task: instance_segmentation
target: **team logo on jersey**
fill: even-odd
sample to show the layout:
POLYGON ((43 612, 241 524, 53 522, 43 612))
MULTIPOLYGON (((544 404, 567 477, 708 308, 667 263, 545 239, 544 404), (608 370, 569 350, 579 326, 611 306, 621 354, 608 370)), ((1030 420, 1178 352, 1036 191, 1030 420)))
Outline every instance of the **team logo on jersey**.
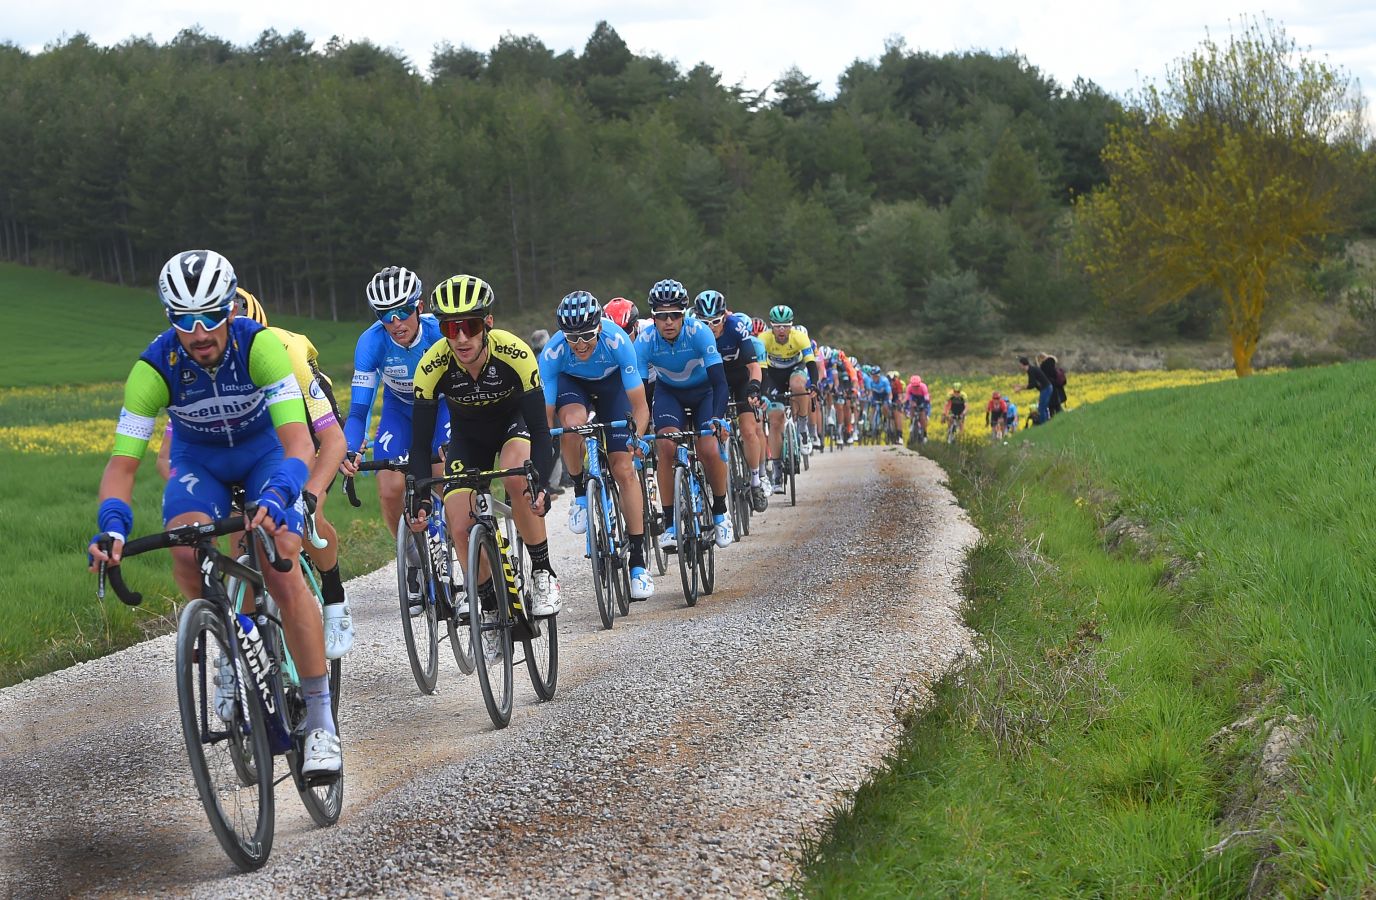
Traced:
POLYGON ((189 369, 183 369, 181 372, 180 378, 183 385, 191 385, 196 379, 196 373, 189 369))
POLYGON ((178 359, 178 351, 174 349, 169 352, 168 357, 167 364, 171 366, 176 364, 178 359))

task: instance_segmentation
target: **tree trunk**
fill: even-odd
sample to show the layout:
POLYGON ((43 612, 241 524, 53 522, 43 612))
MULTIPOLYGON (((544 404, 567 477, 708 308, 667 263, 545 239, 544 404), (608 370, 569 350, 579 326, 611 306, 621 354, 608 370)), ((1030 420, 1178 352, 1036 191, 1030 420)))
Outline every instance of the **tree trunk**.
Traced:
POLYGON ((521 268, 516 208, 514 189, 510 175, 508 175, 509 206, 511 214, 513 264, 517 293, 517 304, 518 308, 522 307, 523 288, 521 274, 521 268))

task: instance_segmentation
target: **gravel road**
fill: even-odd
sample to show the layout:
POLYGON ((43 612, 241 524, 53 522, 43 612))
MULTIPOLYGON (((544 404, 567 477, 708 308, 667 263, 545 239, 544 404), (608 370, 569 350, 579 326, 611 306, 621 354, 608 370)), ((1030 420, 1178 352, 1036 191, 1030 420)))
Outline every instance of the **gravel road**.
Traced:
POLYGON ((774 893, 792 877, 801 844, 893 746, 899 708, 926 698, 926 689, 971 643, 959 616, 956 586, 963 553, 978 536, 942 485, 937 465, 903 449, 854 448, 819 457, 801 480, 797 510, 776 498, 745 541, 717 554, 717 592, 686 609, 673 565, 657 582, 657 595, 602 632, 582 558, 582 540, 566 533, 564 500, 551 512, 551 548, 569 606, 560 617, 560 677, 556 700, 540 704, 518 668, 516 706, 509 729, 493 731, 474 677, 463 677, 442 645, 439 689, 429 698, 416 691, 402 644, 391 566, 348 584, 360 636, 346 664, 342 729, 349 768, 344 814, 333 830, 315 829, 288 783, 277 790, 277 839, 269 866, 251 875, 236 874, 210 833, 185 764, 172 675, 171 636, 0 691, 0 896, 160 894, 249 897, 344 895, 424 896, 748 896, 774 893))

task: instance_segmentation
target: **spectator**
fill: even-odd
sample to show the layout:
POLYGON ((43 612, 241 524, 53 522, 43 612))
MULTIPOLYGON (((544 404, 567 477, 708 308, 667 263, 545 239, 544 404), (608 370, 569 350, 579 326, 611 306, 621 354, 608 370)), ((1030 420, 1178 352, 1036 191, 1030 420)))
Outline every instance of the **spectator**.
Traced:
POLYGON ((1050 416, 1049 407, 1053 386, 1046 374, 1039 366, 1032 363, 1027 356, 1022 356, 1017 360, 1029 378, 1025 389, 1038 391, 1039 397, 1035 424, 1044 424, 1048 421, 1050 416))
POLYGON ((1057 361, 1055 357, 1045 353, 1038 353, 1036 357, 1038 366, 1047 377, 1052 386, 1052 392, 1048 407, 1049 415, 1053 417, 1061 412, 1064 398, 1063 388, 1059 386, 1061 382, 1057 361))

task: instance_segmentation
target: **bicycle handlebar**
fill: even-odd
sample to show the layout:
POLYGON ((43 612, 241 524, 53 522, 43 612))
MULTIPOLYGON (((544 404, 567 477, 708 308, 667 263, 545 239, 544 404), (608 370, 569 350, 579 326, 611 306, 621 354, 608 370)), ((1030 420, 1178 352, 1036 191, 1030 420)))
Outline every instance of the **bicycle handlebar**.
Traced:
MULTIPOLYGON (((121 560, 155 550, 184 546, 193 547, 213 538, 245 530, 246 522, 256 513, 256 505, 250 504, 243 515, 238 514, 206 523, 185 525, 165 531, 148 535, 126 542, 121 553, 121 560)), ((130 590, 122 577, 120 565, 101 562, 98 568, 97 598, 103 601, 105 593, 104 586, 107 579, 121 601, 130 606, 139 606, 143 598, 142 593, 130 590)), ((273 568, 280 572, 291 571, 291 560, 279 556, 272 538, 259 526, 253 530, 260 538, 273 568)), ((216 550, 221 557, 220 565, 225 571, 242 579, 257 582, 261 581, 261 574, 216 550)), ((107 554, 114 542, 106 536, 97 543, 107 554)))
MULTIPOLYGON (((380 471, 386 470, 399 471, 405 471, 409 466, 409 457, 400 457, 395 459, 383 460, 373 460, 361 463, 357 467, 359 472, 380 471)), ((357 509, 362 505, 356 494, 354 484, 355 476, 345 476, 344 487, 346 495, 351 505, 357 509)), ((432 465, 443 461, 438 454, 431 459, 432 465)), ((351 460, 358 457, 358 451, 353 451, 346 455, 351 460)))
POLYGON ((528 460, 520 467, 482 471, 478 470, 465 470, 452 474, 417 479, 407 478, 407 493, 412 494, 440 483, 451 484, 470 484, 474 486, 484 486, 497 479, 520 475, 526 477, 532 497, 536 494, 536 471, 532 461, 528 460))
POLYGON ((560 427, 550 429, 551 437, 556 437, 566 433, 575 433, 586 436, 598 432, 614 428, 626 428, 630 423, 625 419, 608 422, 594 422, 576 426, 560 427))

